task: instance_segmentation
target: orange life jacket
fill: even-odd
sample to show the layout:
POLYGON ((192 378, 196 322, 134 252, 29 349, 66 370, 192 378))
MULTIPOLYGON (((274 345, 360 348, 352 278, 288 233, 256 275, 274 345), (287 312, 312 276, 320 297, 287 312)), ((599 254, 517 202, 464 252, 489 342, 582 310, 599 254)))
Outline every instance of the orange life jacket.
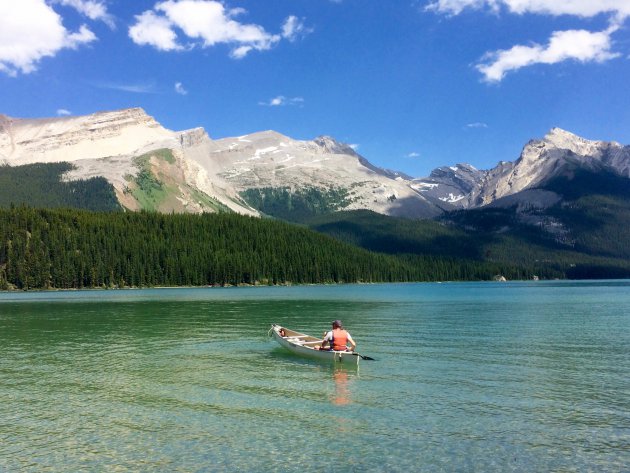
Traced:
POLYGON ((333 350, 338 351, 344 351, 347 349, 346 345, 348 341, 348 331, 341 329, 337 328, 332 331, 332 338, 331 345, 333 350))

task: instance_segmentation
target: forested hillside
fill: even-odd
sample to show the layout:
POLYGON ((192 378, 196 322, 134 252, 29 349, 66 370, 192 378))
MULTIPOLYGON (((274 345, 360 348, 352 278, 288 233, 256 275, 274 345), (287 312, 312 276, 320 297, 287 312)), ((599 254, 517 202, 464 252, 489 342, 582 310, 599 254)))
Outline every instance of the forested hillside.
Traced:
MULTIPOLYGON (((0 289, 123 287, 158 286, 265 284, 287 284, 461 280, 488 280, 498 273, 513 278, 531 278, 534 269, 508 263, 499 264, 423 254, 397 256, 371 252, 302 227, 278 221, 241 216, 236 214, 176 214, 105 212, 90 212, 72 209, 36 209, 20 207, 0 211, 0 289)), ((544 273, 542 277, 551 277, 559 273, 544 273)))
POLYGON ((630 278, 630 180, 615 173, 604 170, 594 171, 566 166, 563 173, 542 185, 541 189, 554 192, 562 197, 560 202, 548 208, 540 209, 533 207, 529 209, 507 208, 484 208, 452 213, 442 218, 460 228, 472 229, 471 235, 480 240, 486 240, 485 250, 487 255, 497 260, 511 260, 518 264, 535 260, 566 265, 566 278, 630 278))
POLYGON ((0 166, 0 207, 9 207, 13 205, 24 205, 49 208, 68 207, 79 208, 98 211, 115 210, 121 209, 112 186, 102 177, 66 182, 62 180, 62 175, 74 168, 68 163, 38 163, 21 166, 0 166))
MULTIPOLYGON (((431 220, 413 220, 385 216, 368 211, 351 211, 322 216, 310 220, 310 228, 369 250, 391 255, 411 263, 421 260, 433 259, 433 265, 439 266, 449 262, 446 280, 478 280, 491 279, 493 275, 502 275, 509 279, 556 278, 565 278, 570 263, 533 259, 507 258, 495 258, 489 250, 490 246, 502 238, 489 232, 482 233, 467 231, 453 225, 447 225, 431 220)), ((521 247, 521 241, 511 248, 515 252, 522 252, 526 245, 521 247)))
POLYGON ((371 253, 309 230, 281 222, 245 217, 233 214, 206 214, 202 215, 142 213, 95 213, 76 210, 39 210, 23 207, 0 211, 0 288, 60 288, 250 284, 267 284, 341 282, 408 281, 426 278, 420 268, 389 256, 371 253))
POLYGON ((444 217, 441 222, 428 220, 418 221, 389 217, 366 211, 347 212, 318 217, 310 221, 310 228, 370 250, 393 255, 410 262, 428 255, 441 260, 452 258, 460 268, 461 279, 479 279, 476 272, 479 268, 492 267, 507 278, 528 279, 535 275, 541 278, 630 278, 630 232, 630 205, 622 199, 611 196, 594 196, 590 195, 571 202, 570 206, 549 208, 548 215, 554 215, 564 226, 562 238, 544 231, 538 226, 522 223, 515 208, 486 208, 452 212, 444 217))

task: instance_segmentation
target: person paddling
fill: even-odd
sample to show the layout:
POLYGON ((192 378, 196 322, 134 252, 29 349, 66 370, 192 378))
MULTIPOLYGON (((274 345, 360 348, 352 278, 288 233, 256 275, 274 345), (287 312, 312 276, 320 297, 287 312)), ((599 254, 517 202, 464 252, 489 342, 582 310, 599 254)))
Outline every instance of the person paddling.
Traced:
POLYGON ((356 344, 349 333, 343 329, 343 323, 339 320, 334 320, 332 323, 332 330, 326 333, 322 342, 321 347, 322 350, 347 351, 347 343, 350 343, 352 352, 356 348, 356 344), (330 348, 326 348, 327 344, 330 348))

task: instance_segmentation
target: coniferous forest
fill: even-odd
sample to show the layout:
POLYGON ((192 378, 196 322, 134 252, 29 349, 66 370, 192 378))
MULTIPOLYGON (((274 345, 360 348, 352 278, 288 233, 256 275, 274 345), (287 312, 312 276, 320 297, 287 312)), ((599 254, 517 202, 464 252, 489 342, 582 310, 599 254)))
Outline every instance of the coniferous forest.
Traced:
MULTIPOLYGON (((516 266, 432 256, 399 257, 368 251, 302 227, 275 220, 246 217, 234 214, 174 214, 114 212, 92 212, 76 209, 36 209, 23 207, 0 210, 0 289, 79 288, 98 288, 259 284, 291 284, 490 279, 498 272, 512 278, 530 278, 535 270, 516 266)), ((552 277, 557 272, 542 275, 552 277)))
POLYGON ((99 177, 82 180, 67 181, 62 178, 64 174, 74 169, 72 164, 65 162, 59 163, 41 163, 19 166, 12 166, 4 165, 0 166, 0 207, 8 207, 12 205, 25 205, 37 207, 53 208, 57 207, 80 208, 96 211, 108 211, 121 210, 112 185, 105 178, 99 177))
POLYGON ((0 288, 66 288, 257 284, 377 281, 406 281, 419 279, 420 274, 417 268, 392 257, 368 252, 306 229, 275 221, 225 214, 206 215, 108 212, 90 212, 73 209, 36 209, 21 207, 0 211, 0 288))

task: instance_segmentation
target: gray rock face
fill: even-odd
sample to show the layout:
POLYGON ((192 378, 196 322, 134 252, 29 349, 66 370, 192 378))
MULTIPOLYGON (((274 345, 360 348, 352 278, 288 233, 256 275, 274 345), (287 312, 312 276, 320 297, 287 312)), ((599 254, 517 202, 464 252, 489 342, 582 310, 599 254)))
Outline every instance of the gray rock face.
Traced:
POLYGON ((411 185, 414 189, 436 202, 439 202, 447 208, 465 208, 470 207, 469 197, 482 186, 488 171, 481 171, 468 164, 458 164, 451 167, 446 166, 435 169, 428 178, 413 179, 411 185))
POLYGON ((200 165, 238 192, 254 188, 282 187, 297 190, 312 187, 323 189, 340 189, 346 191, 350 203, 338 210, 369 209, 380 213, 414 218, 435 216, 441 213, 440 209, 410 186, 408 181, 394 173, 374 166, 347 145, 339 143, 330 137, 321 137, 311 141, 298 141, 272 131, 266 131, 234 138, 226 138, 213 141, 208 155, 199 160, 200 165))
POLYGON ((606 168, 625 177, 630 177, 628 167, 630 163, 630 150, 615 142, 590 141, 555 127, 541 140, 530 141, 524 148, 519 158, 513 163, 502 163, 488 172, 481 186, 471 192, 468 200, 471 207, 486 205, 498 199, 529 189, 535 188, 566 171, 567 165, 593 170, 606 168))
POLYGON ((518 202, 523 206, 531 197, 533 206, 537 207, 546 202, 550 205, 557 202, 556 198, 544 193, 524 192, 540 187, 546 182, 564 173, 569 169, 582 168, 594 171, 607 169, 630 179, 630 147, 626 147, 614 142, 590 141, 555 127, 541 140, 532 140, 524 148, 519 158, 513 162, 502 161, 495 167, 487 171, 479 171, 469 165, 462 164, 452 167, 442 167, 433 171, 430 177, 414 180, 412 186, 428 197, 450 204, 455 208, 475 208, 491 204, 500 200, 502 206, 509 202, 518 202), (521 193, 524 195, 510 199, 505 198, 521 193))

